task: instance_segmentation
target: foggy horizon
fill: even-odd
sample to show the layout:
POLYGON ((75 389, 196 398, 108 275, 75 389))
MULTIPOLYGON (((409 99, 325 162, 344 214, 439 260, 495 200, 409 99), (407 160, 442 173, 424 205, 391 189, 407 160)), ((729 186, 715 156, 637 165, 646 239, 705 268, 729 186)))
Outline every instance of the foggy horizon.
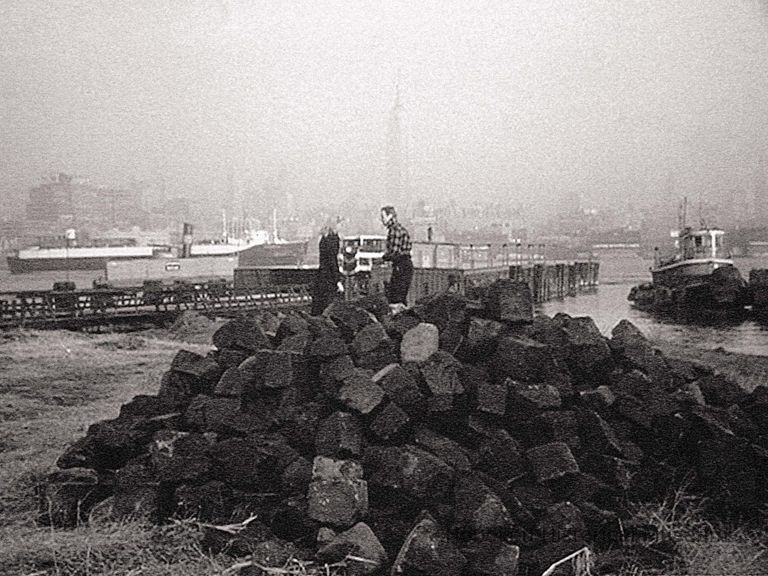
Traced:
POLYGON ((34 0, 0 6, 0 87, 2 205, 6 211, 47 173, 61 171, 120 188, 139 181, 197 201, 220 202, 232 184, 253 202, 264 187, 273 186, 315 205, 359 197, 385 200, 385 162, 389 116, 399 84, 404 135, 408 144, 410 195, 435 202, 503 201, 526 206, 532 214, 542 215, 576 195, 605 208, 666 198, 751 194, 764 177, 768 121, 768 20, 764 3, 755 0, 618 2, 580 0, 465 3, 272 2, 259 6, 246 1, 188 2, 45 2, 34 0))

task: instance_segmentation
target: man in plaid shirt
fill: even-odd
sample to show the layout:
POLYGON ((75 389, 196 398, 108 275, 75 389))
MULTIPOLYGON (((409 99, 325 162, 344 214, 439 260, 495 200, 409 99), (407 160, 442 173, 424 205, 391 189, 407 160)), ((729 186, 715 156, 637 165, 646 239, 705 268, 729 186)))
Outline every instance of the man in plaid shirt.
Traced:
POLYGON ((383 256, 383 260, 392 262, 392 274, 389 285, 388 296, 389 304, 407 304, 407 297, 413 274, 413 265, 411 259, 411 251, 412 243, 408 232, 398 221, 394 206, 383 206, 381 210, 381 221, 388 229, 385 252, 383 256))

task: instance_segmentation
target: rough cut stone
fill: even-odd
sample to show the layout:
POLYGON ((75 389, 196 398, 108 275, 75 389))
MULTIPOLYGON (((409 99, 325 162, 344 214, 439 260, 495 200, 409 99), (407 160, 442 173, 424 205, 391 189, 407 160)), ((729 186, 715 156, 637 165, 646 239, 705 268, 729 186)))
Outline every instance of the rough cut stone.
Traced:
POLYGON ((99 485, 99 476, 95 470, 84 468, 71 468, 71 469, 55 471, 47 477, 46 482, 38 488, 39 512, 38 520, 41 524, 64 528, 73 527, 86 520, 88 513, 93 506, 108 495, 108 488, 99 485))
POLYGON ((246 393, 252 398, 257 397, 260 391, 264 389, 282 389, 294 386, 300 386, 306 383, 308 377, 306 360, 301 353, 273 350, 261 350, 251 356, 238 367, 244 379, 246 393))
POLYGON ((601 479, 591 474, 583 472, 569 474, 552 482, 558 500, 571 502, 579 506, 587 502, 597 503, 602 506, 615 507, 619 501, 624 489, 608 484, 601 479))
POLYGON ((331 306, 324 311, 323 315, 331 319, 339 328, 344 339, 351 342, 355 335, 364 327, 377 321, 367 311, 351 303, 343 301, 335 301, 331 306))
POLYGON ((463 394, 464 390, 463 386, 459 377, 459 371, 461 364, 450 354, 444 351, 440 350, 431 355, 429 358, 420 364, 420 370, 425 382, 433 395, 447 395, 452 396, 463 394))
POLYGON ((79 465, 94 468, 98 470, 109 469, 113 470, 119 468, 129 460, 142 453, 146 444, 151 440, 152 436, 156 431, 178 423, 178 418, 161 416, 152 418, 133 417, 97 422, 89 427, 87 433, 88 440, 83 441, 85 449, 84 454, 87 458, 79 465))
POLYGON ((415 430, 413 437, 414 444, 439 458, 447 464, 458 471, 467 470, 473 465, 468 450, 452 440, 426 427, 421 426, 415 430))
POLYGON ((184 420, 191 429, 202 432, 215 432, 225 434, 239 434, 244 435, 252 432, 268 430, 273 421, 262 414, 252 411, 245 411, 241 409, 241 402, 238 398, 220 397, 212 397, 201 395, 192 401, 184 414, 184 420))
POLYGON ((706 400, 699 385, 695 382, 686 382, 681 387, 675 397, 683 403, 694 404, 700 406, 706 406, 706 400))
POLYGON ((365 515, 368 509, 368 497, 367 484, 362 478, 362 468, 354 462, 329 459, 318 455, 313 462, 313 477, 308 490, 308 511, 309 517, 318 522, 340 528, 346 528, 351 526, 365 515))
POLYGON ((182 410, 188 404, 192 397, 200 393, 209 393, 208 389, 201 385, 200 381, 196 377, 186 374, 169 370, 163 374, 158 394, 159 398, 173 405, 175 410, 182 410))
POLYGON ((491 476, 508 483, 525 476, 526 472, 525 463, 521 455, 519 443, 504 428, 497 428, 487 437, 482 440, 478 449, 479 462, 477 467, 491 476))
POLYGON ((388 300, 385 294, 381 293, 374 293, 362 297, 355 301, 356 305, 374 316, 380 322, 384 321, 390 317, 391 313, 388 300))
POLYGON ((267 388, 285 388, 306 383, 307 373, 307 367, 306 362, 302 354, 294 352, 290 352, 274 351, 270 356, 265 368, 264 377, 264 386, 267 388))
POLYGON ((532 384, 511 380, 507 380, 508 391, 509 395, 509 414, 517 418, 535 414, 540 411, 550 409, 557 409, 561 407, 562 401, 559 391, 554 385, 548 384, 532 384))
POLYGON ((622 455, 622 449, 621 444, 610 424, 606 421, 596 412, 589 410, 585 410, 578 413, 579 425, 581 436, 587 449, 597 451, 604 454, 609 454, 617 456, 622 455))
POLYGON ((396 351, 396 345, 391 339, 383 343, 379 349, 364 354, 356 358, 356 365, 361 368, 371 371, 375 373, 389 365, 398 361, 396 351))
POLYGON ((571 372, 579 383, 592 385, 596 382, 606 381, 614 366, 613 357, 607 339, 603 336, 591 317, 568 317, 563 315, 560 322, 566 333, 569 347, 568 362, 571 372))
POLYGON ((248 317, 241 317, 230 321, 217 330, 213 336, 213 344, 219 349, 230 348, 241 349, 252 352, 264 348, 271 348, 271 344, 257 321, 248 317))
POLYGON ((375 383, 367 376, 360 372, 356 372, 356 374, 346 379, 339 390, 339 400, 347 407, 361 414, 365 415, 369 414, 383 402, 385 395, 381 387, 375 383))
POLYGON ((466 335, 456 356, 466 362, 479 362, 488 359, 495 351, 498 338, 504 328, 503 324, 494 320, 472 317, 469 321, 466 335))
POLYGON ((571 473, 579 472, 579 468, 577 463, 566 443, 561 442, 555 442, 539 446, 531 449, 526 452, 526 457, 530 464, 537 482, 544 482, 556 479, 571 473))
POLYGON ((361 456, 363 445, 362 427, 356 415, 345 412, 334 412, 319 424, 315 441, 316 453, 317 455, 341 458, 361 456))
POLYGON ((602 414, 607 409, 615 402, 616 396, 608 386, 602 385, 593 390, 585 390, 580 392, 580 396, 583 403, 588 407, 602 414))
POLYGON ((204 388, 211 389, 219 379, 222 373, 222 369, 216 361, 216 360, 208 356, 203 356, 187 350, 182 349, 178 351, 171 363, 171 370, 192 376, 200 380, 204 388))
POLYGON ((369 426, 370 432, 380 440, 384 442, 388 442, 402 435, 410 420, 407 414, 393 402, 388 402, 384 408, 378 412, 369 426))
POLYGON ((313 465, 306 458, 300 457, 287 466, 282 474, 281 481, 281 485, 284 493, 291 495, 306 495, 310 481, 311 483, 313 465))
POLYGON ((527 324, 533 322, 533 300, 528 283, 509 279, 499 279, 492 283, 487 289, 482 299, 486 315, 491 319, 504 322, 527 324))
POLYGON ((461 295, 450 293, 441 293, 430 297, 413 308, 413 311, 421 318, 423 322, 433 324, 437 327, 440 333, 442 342, 443 334, 450 331, 453 327, 463 327, 467 320, 467 314, 466 310, 467 306, 466 299, 461 295))
POLYGON ((525 550, 521 552, 520 563, 521 573, 538 575, 544 573, 551 565, 565 557, 587 546, 587 543, 583 540, 571 537, 567 537, 561 540, 543 545, 531 551, 525 550))
MULTIPOLYGON (((309 516, 309 505, 306 495, 300 497, 296 496, 282 500, 278 506, 272 512, 269 524, 273 534, 279 538, 293 542, 303 541, 308 542, 312 540, 321 524, 309 516)), ((307 559, 311 556, 307 553, 307 559)))
POLYGON ((498 384, 487 382, 478 382, 476 388, 476 409, 480 412, 498 416, 502 416, 506 413, 507 407, 507 386, 504 384, 498 384))
POLYGON ((439 349, 439 334, 437 326, 427 323, 421 323, 406 332, 403 336, 400 346, 400 350, 401 362, 422 362, 426 360, 439 349))
POLYGON ((321 358, 331 358, 348 354, 348 348, 346 343, 339 337, 328 335, 316 338, 309 343, 305 350, 305 354, 312 357, 321 358))
POLYGON ((727 407, 737 404, 743 403, 748 397, 748 393, 736 383, 723 376, 717 375, 716 376, 706 377, 696 381, 700 389, 703 394, 707 404, 714 406, 727 407))
POLYGON ((166 430, 156 433, 149 447, 150 460, 160 481, 178 484, 205 478, 209 473, 211 464, 208 452, 211 442, 201 434, 166 430))
POLYGON ((617 487, 625 491, 631 487, 632 479, 639 467, 638 463, 621 458, 609 455, 587 452, 580 457, 586 471, 593 474, 613 487, 617 487))
POLYGON ((285 338, 281 341, 277 348, 280 351, 300 353, 304 353, 312 339, 310 334, 308 332, 299 334, 292 335, 285 338))
MULTIPOLYGON (((548 410, 543 412, 527 423, 526 430, 527 444, 532 445, 538 445, 557 441, 566 443, 573 452, 578 452, 582 446, 580 434, 579 421, 575 412, 569 410, 553 411, 548 410)), ((584 443, 589 445, 589 440, 584 443)))
POLYGON ((655 382, 665 385, 670 384, 672 372, 665 359, 656 352, 651 344, 638 328, 627 320, 621 320, 612 330, 612 337, 609 343, 615 354, 627 369, 639 369, 655 382))
POLYGON ((275 338, 278 343, 282 344, 285 339, 295 336, 309 335, 310 330, 308 321, 297 314, 293 313, 286 315, 280 322, 275 334, 275 338))
POLYGON ((242 349, 226 348, 217 350, 217 361, 221 368, 225 370, 230 368, 239 366, 249 355, 248 351, 242 349))
POLYGON ((404 495, 418 500, 439 499, 450 489, 454 473, 452 468, 439 458, 410 444, 402 447, 391 447, 369 446, 365 451, 364 463, 371 486, 400 491, 404 495))
POLYGON ((351 376, 355 374, 355 366, 352 358, 348 355, 342 355, 323 363, 320 367, 319 376, 321 380, 335 383, 339 383, 351 376))
POLYGON ((162 504, 160 490, 160 484, 151 468, 144 462, 140 460, 133 460, 118 470, 115 475, 115 485, 113 501, 113 512, 116 518, 139 517, 146 516, 156 519, 162 514, 161 509, 162 504))
POLYGON ((416 326, 422 321, 411 308, 406 310, 393 316, 387 318, 382 321, 390 337, 397 342, 401 341, 403 336, 407 331, 416 326))
POLYGON ((496 350, 490 361, 491 370, 497 381, 502 381, 507 377, 517 381, 530 382, 543 382, 559 371, 551 352, 549 346, 540 343, 525 337, 505 336, 499 339, 496 350))
POLYGON ((517 576, 520 551, 519 547, 502 541, 497 538, 483 536, 473 541, 470 545, 470 555, 467 573, 473 576, 517 576))
POLYGON ((271 445, 260 442, 257 438, 234 438, 218 442, 211 447, 210 452, 214 463, 212 471, 216 478, 225 482, 233 487, 247 490, 256 488, 259 492, 269 492, 279 489, 282 471, 298 456, 287 444, 276 443, 271 445))
POLYGON ((392 576, 421 574, 433 576, 461 576, 467 561, 455 544, 450 540, 445 532, 432 516, 424 512, 421 517, 408 535, 397 556, 391 570, 392 576))
POLYGON ((214 395, 224 397, 240 398, 243 393, 244 387, 244 378, 238 367, 233 367, 227 369, 222 375, 215 387, 214 391, 214 395))
POLYGON ((347 530, 334 536, 326 543, 319 548, 317 555, 319 561, 325 563, 332 563, 341 561, 351 556, 347 561, 346 573, 352 576, 361 576, 377 573, 387 562, 387 554, 381 543, 369 526, 365 523, 359 522, 347 530))
POLYGON ((394 402, 410 416, 418 416, 422 411, 425 404, 425 397, 420 388, 418 383, 408 371, 396 364, 391 364, 374 375, 372 380, 382 388, 390 399, 394 402))
POLYGON ((454 487, 455 517, 456 527, 461 530, 467 531, 475 534, 504 532, 511 527, 512 521, 508 511, 499 497, 493 493, 475 474, 467 473, 459 476, 454 487))
POLYGON ((175 489, 176 515, 182 518, 188 518, 193 517, 199 521, 214 522, 225 522, 230 518, 234 506, 232 489, 226 484, 220 481, 214 480, 201 485, 189 484, 184 484, 175 489))
POLYGON ((289 444, 304 455, 314 455, 317 430, 321 421, 329 415, 330 410, 325 403, 313 402, 308 402, 281 410, 277 416, 278 432, 288 440, 289 444))
POLYGON ((571 502, 560 502, 549 507, 546 511, 540 518, 537 526, 539 532, 547 543, 557 542, 569 537, 580 539, 584 539, 588 537, 588 533, 581 510, 571 502))
POLYGON ((130 401, 120 407, 119 418, 140 417, 150 418, 176 412, 176 406, 165 398, 149 395, 138 395, 133 397, 130 401))
POLYGON ((372 352, 381 352, 388 349, 392 345, 392 341, 381 324, 377 322, 366 325, 360 329, 354 337, 350 346, 355 357, 360 358, 372 352))
MULTIPOLYGON (((285 566, 290 559, 295 557, 297 552, 296 544, 277 538, 273 538, 259 542, 253 546, 250 556, 251 561, 258 565, 268 567, 278 567, 285 566)), ((265 572, 259 570, 262 574, 265 572)))

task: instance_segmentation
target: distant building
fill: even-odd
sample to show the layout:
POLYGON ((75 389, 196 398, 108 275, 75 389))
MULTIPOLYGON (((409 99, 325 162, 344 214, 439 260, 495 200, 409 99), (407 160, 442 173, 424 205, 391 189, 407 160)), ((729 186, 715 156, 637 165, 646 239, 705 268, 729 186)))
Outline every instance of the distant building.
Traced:
POLYGON ((30 190, 26 207, 26 220, 41 233, 55 233, 65 228, 71 228, 96 232, 116 227, 126 227, 145 224, 146 217, 142 207, 141 193, 134 190, 109 188, 92 184, 87 180, 62 173, 57 173, 47 178, 40 184, 30 190))
POLYGON ((399 83, 396 89, 395 102, 391 110, 388 127, 386 155, 386 168, 385 197, 384 202, 393 204, 403 212, 410 202, 408 187, 408 152, 403 123, 403 107, 400 100, 399 83))

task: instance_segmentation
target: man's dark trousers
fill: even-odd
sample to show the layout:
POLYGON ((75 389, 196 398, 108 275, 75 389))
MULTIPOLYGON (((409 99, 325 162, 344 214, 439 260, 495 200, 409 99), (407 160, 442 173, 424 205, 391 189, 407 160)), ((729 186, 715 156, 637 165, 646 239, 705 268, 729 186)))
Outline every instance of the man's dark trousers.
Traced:
POLYGON ((399 303, 407 305, 407 297, 413 275, 413 265, 410 255, 395 257, 392 262, 392 273, 389 286, 389 304, 395 304, 399 303))

